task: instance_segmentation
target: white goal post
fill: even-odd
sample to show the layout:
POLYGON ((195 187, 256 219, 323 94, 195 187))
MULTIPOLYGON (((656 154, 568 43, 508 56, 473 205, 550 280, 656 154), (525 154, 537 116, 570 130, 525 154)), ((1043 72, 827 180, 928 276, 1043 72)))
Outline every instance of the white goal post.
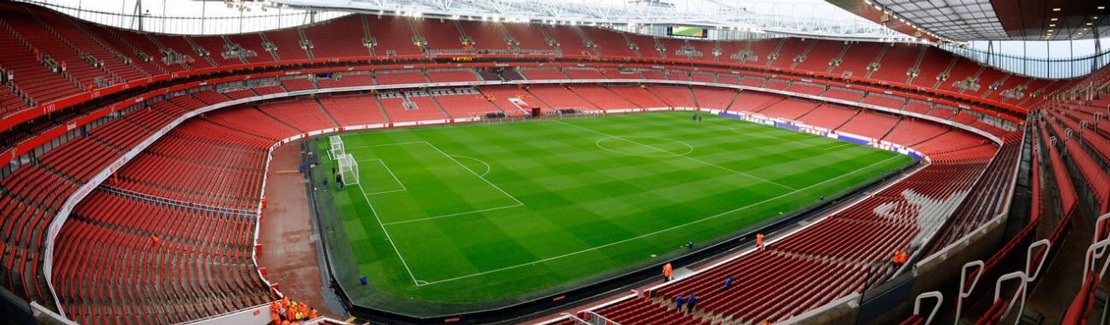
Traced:
POLYGON ((329 156, 333 161, 337 161, 339 158, 345 154, 345 148, 341 136, 329 136, 330 144, 330 148, 328 152, 329 156))
POLYGON ((354 185, 359 184, 359 171, 357 162, 350 153, 340 155, 337 160, 337 168, 339 175, 341 175, 343 180, 344 186, 349 185, 354 185))

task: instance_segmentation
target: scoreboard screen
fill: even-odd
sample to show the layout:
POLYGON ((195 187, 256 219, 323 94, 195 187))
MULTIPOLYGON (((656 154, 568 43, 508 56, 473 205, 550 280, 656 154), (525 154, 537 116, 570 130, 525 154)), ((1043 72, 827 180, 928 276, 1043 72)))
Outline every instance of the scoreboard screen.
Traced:
POLYGON ((689 37, 698 38, 707 38, 707 28, 700 27, 696 26, 691 26, 673 25, 668 27, 667 32, 669 36, 689 37))

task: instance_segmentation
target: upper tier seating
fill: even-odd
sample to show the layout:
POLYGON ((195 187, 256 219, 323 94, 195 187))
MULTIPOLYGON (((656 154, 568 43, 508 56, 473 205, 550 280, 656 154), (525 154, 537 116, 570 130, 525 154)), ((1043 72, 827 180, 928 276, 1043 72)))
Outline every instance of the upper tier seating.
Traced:
POLYGON ((398 55, 418 55, 422 54, 420 47, 416 46, 414 42, 414 36, 408 21, 404 18, 388 16, 368 16, 366 17, 370 30, 370 34, 376 41, 377 46, 374 49, 374 53, 379 56, 398 55))
MULTIPOLYGON (((213 67, 230 68, 241 64, 280 61, 398 55, 417 56, 434 53, 499 53, 522 50, 529 54, 556 55, 554 45, 565 55, 645 58, 658 57, 708 62, 721 60, 711 54, 719 48, 724 62, 739 62, 741 52, 750 52, 746 62, 751 64, 843 75, 849 72, 855 77, 864 77, 872 63, 879 63, 874 78, 900 83, 908 82, 907 71, 916 66, 919 73, 912 84, 967 94, 971 97, 1015 103, 1027 102, 1050 86, 1057 88, 1065 85, 1026 78, 987 68, 937 49, 910 45, 894 45, 817 40, 779 39, 719 42, 657 38, 589 27, 530 25, 371 15, 351 15, 301 27, 225 36, 176 36, 140 33, 90 24, 72 19, 46 9, 17 4, 1 6, 0 11, 15 13, 2 21, 11 28, 0 36, 0 44, 8 43, 10 59, 0 53, 0 68, 18 71, 15 83, 35 105, 48 103, 93 87, 130 81, 160 74, 213 67), (33 48, 67 63, 67 74, 55 74, 34 61, 33 48), (977 79, 979 87, 974 90, 955 87, 955 82, 977 79), (78 56, 86 53, 103 63, 101 68, 84 63, 78 56), (58 34, 40 32, 44 23, 50 25, 58 34), (828 62, 840 58, 843 63, 830 69, 828 62), (947 73, 949 79, 939 83, 936 76, 947 73), (418 45, 426 41, 428 54, 418 45), (468 48, 464 43, 472 40, 476 43, 468 48), (371 40, 374 45, 369 49, 364 45, 371 40), (666 53, 658 53, 656 46, 662 47, 666 53), (68 82, 72 87, 55 87, 68 82), (240 50, 241 57, 229 49, 240 50), (629 49, 630 42, 639 48, 629 49), (338 30, 362 32, 334 32, 338 30)), ((27 107, 0 90, 0 113, 27 107)), ((692 79, 698 81, 713 80, 709 76, 695 73, 692 79)), ((787 84, 773 82, 759 85, 781 89, 787 84)), ((628 77, 613 74, 608 78, 628 77)), ((675 76, 689 81, 689 76, 675 76)))
MULTIPOLYGON (((592 28, 581 28, 580 30, 585 39, 589 40, 595 44, 597 49, 602 55, 620 57, 636 57, 637 55, 628 47, 628 41, 622 33, 609 30, 592 28)), ((647 44, 640 44, 640 53, 646 53, 652 52, 659 53, 655 49, 654 42, 647 44)))
POLYGON ((193 44, 195 44, 209 53, 208 57, 214 61, 220 66, 229 66, 243 63, 243 61, 240 57, 231 55, 224 56, 224 54, 230 51, 227 50, 228 45, 222 36, 192 36, 190 38, 193 44))
POLYGON ((874 79, 883 80, 892 82, 905 83, 910 79, 909 71, 915 67, 916 60, 928 47, 922 45, 900 44, 895 43, 887 47, 881 58, 878 62, 877 70, 871 73, 870 77, 874 79))
MULTIPOLYGON (((47 103, 68 96, 77 94, 82 90, 73 82, 69 81, 61 74, 52 72, 44 65, 40 63, 33 51, 32 45, 25 45, 13 31, 0 29, 0 48, 5 48, 0 53, 0 68, 13 71, 14 83, 26 92, 35 103, 47 103)), ((21 21, 9 21, 6 17, 18 16, 13 13, 4 18, 0 18, 0 22, 7 24, 17 23, 21 25, 38 24, 33 22, 21 21)), ((7 13, 14 11, 15 4, 0 4, 0 11, 7 13)), ((0 112, 6 113, 13 111, 16 107, 5 106, 0 112)), ((82 65, 84 61, 73 61, 73 65, 82 65)), ((45 53, 40 49, 40 55, 48 55, 51 53, 45 53)), ((34 28, 34 25, 28 27, 34 28)))
POLYGON ((891 48, 891 44, 883 44, 864 42, 859 42, 850 44, 848 50, 842 58, 842 63, 831 70, 832 73, 839 75, 849 75, 857 77, 864 77, 868 75, 871 64, 879 60, 879 55, 884 53, 891 48))
POLYGON ((453 20, 426 18, 428 19, 417 19, 413 21, 419 36, 427 42, 424 47, 428 54, 462 52, 466 50, 463 46, 463 39, 458 28, 453 20))
POLYGON ((555 45, 561 50, 562 55, 579 56, 594 56, 593 51, 588 50, 583 39, 578 33, 579 27, 569 26, 547 26, 537 25, 536 29, 554 41, 555 45))
MULTIPOLYGON (((26 11, 18 14, 14 13, 3 15, 4 23, 12 28, 4 32, 15 34, 29 44, 33 50, 38 50, 40 55, 51 58, 65 67, 63 74, 69 76, 80 88, 85 89, 90 85, 98 89, 97 82, 108 84, 116 84, 118 80, 105 71, 82 59, 82 55, 74 48, 67 44, 65 40, 53 34, 53 27, 45 25, 46 23, 38 18, 29 7, 25 7, 26 11)), ((87 43, 85 39, 81 39, 81 43, 87 43)), ((111 58, 98 58, 104 61, 111 58)), ((72 35, 79 33, 68 33, 72 35)), ((29 59, 35 56, 28 56, 29 59)))
POLYGON ((274 61, 274 55, 267 51, 260 33, 247 33, 245 34, 241 34, 225 35, 228 43, 236 45, 243 49, 244 51, 253 52, 252 54, 244 54, 245 59, 249 62, 253 63, 274 61))
POLYGON ((527 25, 521 24, 500 24, 505 29, 510 37, 518 43, 517 48, 524 51, 553 51, 554 49, 548 42, 548 37, 538 28, 533 28, 527 25))
POLYGON ((268 31, 261 33, 263 39, 271 43, 276 50, 275 53, 277 58, 281 60, 301 60, 308 59, 307 53, 302 47, 301 38, 297 28, 286 28, 284 29, 268 31))
POLYGON ((466 35, 474 41, 473 47, 478 50, 495 51, 507 51, 512 49, 507 42, 504 34, 501 30, 501 24, 496 22, 485 22, 459 21, 458 24, 462 29, 466 35))
POLYGON ((313 44, 312 52, 315 57, 357 57, 366 56, 370 53, 364 42, 366 27, 360 15, 350 15, 327 21, 315 28, 305 28, 305 35, 313 44), (343 31, 343 33, 332 32, 336 30, 343 31))
MULTIPOLYGON (((825 72, 833 68, 832 64, 834 59, 838 58, 841 53, 845 48, 845 44, 818 44, 827 46, 819 46, 816 44, 806 52, 804 56, 794 57, 782 57, 780 53, 780 60, 802 60, 793 67, 813 71, 825 72)), ((782 53, 789 55, 787 52, 782 53)), ((805 46, 809 46, 807 43, 805 46)))

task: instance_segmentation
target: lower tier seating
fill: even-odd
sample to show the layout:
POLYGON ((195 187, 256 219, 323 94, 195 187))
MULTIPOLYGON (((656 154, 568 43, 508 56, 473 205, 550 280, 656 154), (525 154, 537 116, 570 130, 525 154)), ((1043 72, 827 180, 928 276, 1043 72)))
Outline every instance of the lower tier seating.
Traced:
MULTIPOLYGON (((888 262, 894 250, 910 251, 925 236, 933 232, 956 208, 963 197, 976 186, 978 193, 1005 192, 1007 182, 997 181, 1013 173, 1017 145, 977 149, 979 142, 963 141, 964 133, 945 132, 925 154, 948 155, 905 179, 791 236, 771 244, 764 251, 757 251, 641 296, 593 311, 618 323, 650 323, 660 319, 672 319, 684 323, 713 323, 730 322, 751 324, 780 322, 854 292, 860 292, 895 272, 895 267, 888 262), (698 303, 692 313, 675 310, 674 299, 679 296, 698 295, 698 303), (997 175, 977 184, 973 181, 986 167, 988 175, 997 175), (733 278, 730 289, 724 289, 725 279, 733 278), (987 165, 997 151, 1000 158, 987 165)), ((1002 195, 978 198, 988 203, 974 205, 981 213, 995 212, 1002 195)), ((903 128, 914 128, 922 121, 904 120, 897 124, 903 128)), ((976 224, 981 218, 974 217, 961 223, 959 229, 976 224)))
MULTIPOLYGON (((54 283, 67 316, 83 324, 156 324, 184 322, 217 315, 265 303, 275 298, 259 276, 252 260, 253 236, 268 148, 273 141, 243 141, 238 138, 252 138, 251 132, 286 137, 297 133, 291 129, 281 135, 261 130, 266 124, 236 130, 199 118, 188 121, 150 147, 79 204, 59 235, 55 249, 54 283)), ((249 106, 209 114, 215 120, 251 119, 258 115, 240 113, 235 110, 256 110, 249 106)))

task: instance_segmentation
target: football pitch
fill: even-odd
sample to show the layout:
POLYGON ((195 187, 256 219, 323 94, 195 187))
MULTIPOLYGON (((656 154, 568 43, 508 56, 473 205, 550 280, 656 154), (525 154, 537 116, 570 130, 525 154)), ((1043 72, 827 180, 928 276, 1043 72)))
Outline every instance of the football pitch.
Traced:
MULTIPOLYGON (((662 262, 687 252, 686 242, 707 245, 784 214, 818 203, 820 195, 831 198, 913 163, 913 159, 895 153, 728 118, 706 115, 703 122, 692 122, 690 111, 489 124, 439 126, 341 134, 346 150, 358 162, 359 184, 338 190, 333 185, 317 191, 321 206, 334 207, 335 217, 323 216, 335 272, 353 302, 366 305, 408 305, 409 309, 436 313, 438 308, 424 308, 430 303, 449 313, 464 306, 494 305, 522 301, 662 262), (357 283, 362 275, 368 278, 368 287, 357 283)), ((316 179, 327 175, 332 165, 327 156, 328 141, 325 136, 315 146, 322 164, 316 179)))

